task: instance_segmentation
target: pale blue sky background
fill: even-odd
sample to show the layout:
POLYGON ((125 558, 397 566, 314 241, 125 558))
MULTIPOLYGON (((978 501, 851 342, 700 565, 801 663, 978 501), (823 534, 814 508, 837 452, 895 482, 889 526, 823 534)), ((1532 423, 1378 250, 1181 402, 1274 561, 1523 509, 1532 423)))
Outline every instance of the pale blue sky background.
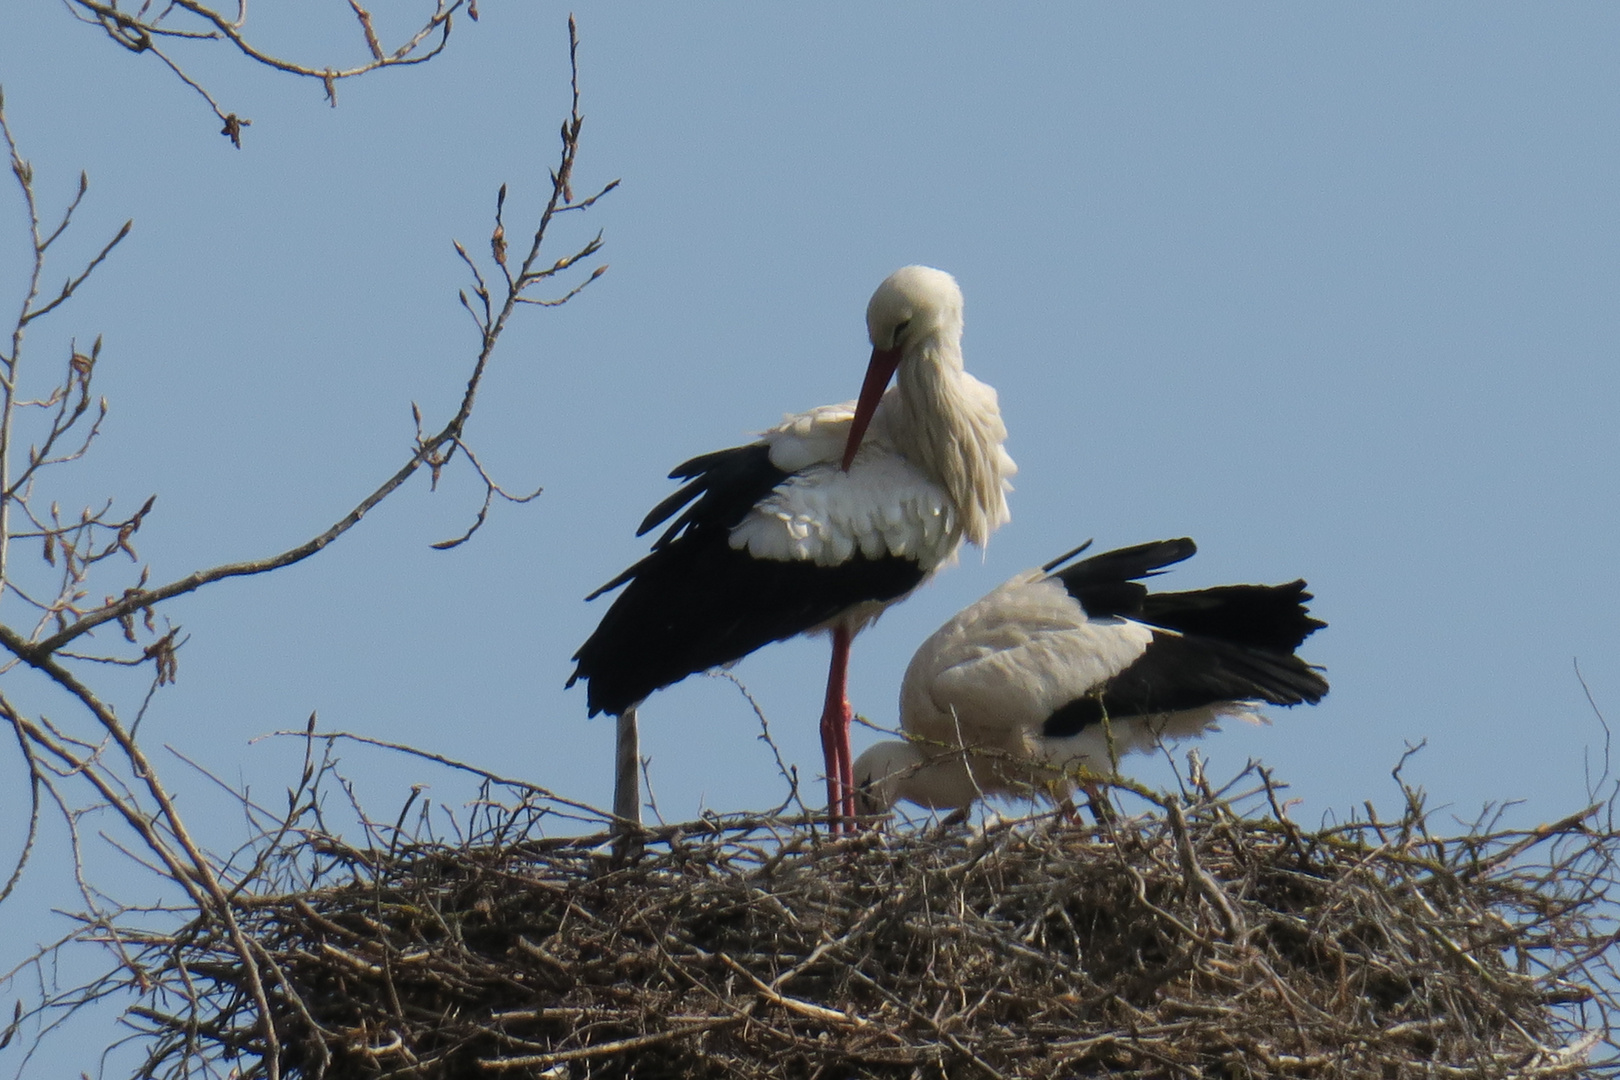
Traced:
MULTIPOLYGON (((605 228, 610 273, 565 310, 527 313, 503 342, 469 435, 484 461, 511 487, 546 486, 530 507, 498 507, 476 541, 449 554, 427 549, 471 521, 479 490, 457 472, 431 497, 419 480, 323 555, 274 577, 218 584, 167 609, 190 633, 176 686, 158 697, 142 732, 266 793, 291 780, 294 749, 248 741, 305 720, 417 744, 606 804, 612 729, 563 688, 571 654, 602 612, 580 598, 645 550, 631 534, 674 464, 814 404, 854 397, 863 371, 865 298, 895 266, 922 261, 956 273, 966 294, 968 368, 999 389, 1019 471, 1011 526, 857 641, 851 697, 875 721, 893 724, 899 676, 915 645, 950 614, 1012 574, 1094 536, 1102 547, 1191 534, 1202 551, 1164 583, 1176 587, 1307 577, 1329 626, 1304 649, 1334 685, 1326 703, 1205 742, 1217 777, 1260 755, 1302 796, 1301 821, 1395 796, 1387 773, 1408 743, 1430 742, 1407 775, 1468 818, 1486 801, 1525 800, 1517 821, 1543 820, 1581 806, 1583 755, 1603 738, 1571 668, 1577 657, 1600 706, 1620 703, 1617 430, 1620 257, 1620 10, 1608 5, 1074 5, 1046 11, 928 3, 884 6, 602 5, 579 8, 585 128, 579 187, 622 176, 624 186, 559 240, 605 228)), ((64 200, 80 167, 93 183, 72 250, 89 252, 127 216, 136 232, 78 302, 32 331, 35 371, 62 363, 68 338, 107 335, 100 379, 114 410, 96 454, 56 495, 66 505, 161 496, 138 542, 157 579, 290 546, 330 524, 405 458, 413 399, 436 427, 452 408, 474 352, 451 238, 485 252, 495 188, 511 183, 510 222, 537 207, 566 101, 565 7, 487 2, 437 62, 343 85, 334 111, 311 85, 203 54, 195 70, 253 125, 233 151, 200 101, 157 64, 114 48, 53 3, 13 4, 0 22, 0 84, 48 205, 64 200)), ((644 744, 665 816, 772 805, 783 791, 749 706, 727 682, 695 677, 643 709, 644 744)), ((825 642, 777 645, 735 669, 764 705, 787 757, 814 777, 825 642)), ((346 4, 312 2, 251 9, 264 39, 323 64, 361 55, 346 4), (275 21, 288 10, 307 13, 319 30, 275 21)), ((420 779, 454 804, 466 791, 411 766, 349 752, 369 797, 390 808, 420 779)), ((8 178, 0 203, 0 301, 11 311, 22 265, 19 204, 8 178)), ((10 906, 7 950, 61 925, 10 906)), ((171 759, 170 780, 206 820, 213 795, 171 759)), ((61 902, 50 858, 36 868, 32 905, 61 902)), ((19 770, 0 759, 0 808, 16 818, 19 770)), ((14 673, 6 691, 63 709, 14 673)), ((215 844, 240 837, 230 818, 208 821, 215 844)), ((57 1072, 95 1065, 65 1046, 57 1072)))

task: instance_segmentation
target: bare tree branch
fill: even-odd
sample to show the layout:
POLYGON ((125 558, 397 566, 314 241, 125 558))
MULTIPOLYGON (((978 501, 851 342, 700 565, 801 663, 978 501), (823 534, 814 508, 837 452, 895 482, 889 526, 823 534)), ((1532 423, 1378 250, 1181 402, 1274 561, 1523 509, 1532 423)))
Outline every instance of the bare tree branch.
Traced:
POLYGON ((284 73, 319 81, 330 104, 336 107, 336 83, 385 68, 421 64, 436 57, 447 46, 456 12, 464 10, 476 21, 476 4, 468 0, 436 0, 420 26, 389 51, 378 38, 370 11, 357 0, 349 0, 369 60, 346 68, 312 64, 284 58, 252 42, 245 31, 247 16, 245 0, 239 5, 235 18, 226 17, 217 6, 194 0, 170 0, 154 9, 147 3, 134 14, 120 9, 116 0, 63 0, 77 19, 100 27, 113 42, 134 53, 151 53, 206 102, 223 126, 222 131, 239 148, 242 129, 252 122, 224 108, 201 83, 189 76, 170 51, 171 44, 225 43, 252 61, 284 73), (193 25, 172 25, 176 14, 192 18, 193 25))
MULTIPOLYGON (((576 25, 570 17, 571 108, 563 129, 559 164, 552 174, 552 189, 517 275, 506 274, 507 287, 500 308, 494 308, 483 278, 475 273, 476 289, 489 315, 479 323, 480 347, 457 411, 437 433, 425 439, 419 437, 413 454, 398 470, 333 525, 301 544, 271 556, 202 569, 155 588, 135 590, 113 602, 84 613, 45 639, 31 642, 10 631, 0 632, 0 644, 31 665, 99 626, 227 578, 265 573, 302 561, 343 535, 426 464, 435 478, 460 446, 464 450, 463 432, 471 416, 482 381, 497 344, 518 304, 531 301, 524 292, 601 249, 601 235, 545 270, 534 271, 555 214, 585 205, 570 205, 568 197, 583 121, 579 108, 576 25)), ((603 264, 560 299, 542 302, 553 305, 566 302, 606 272, 603 264)), ((485 496, 498 493, 518 503, 534 496, 512 498, 490 483, 485 496)), ((505 197, 503 187, 497 210, 497 229, 501 228, 505 197)), ((484 519, 482 511, 470 530, 456 544, 472 536, 484 519)), ((589 199, 591 203, 618 185, 617 179, 589 199)), ((470 267, 474 264, 460 244, 456 251, 470 267)), ((477 470, 488 484, 488 474, 475 463, 477 470)), ((0 490, 6 486, 0 473, 0 490)), ((0 451, 4 450, 0 428, 0 451)))
MULTIPOLYGON (((517 274, 507 273, 504 240, 490 245, 499 272, 482 270, 459 243, 455 246, 471 273, 476 304, 462 297, 478 327, 472 369, 451 417, 432 435, 423 432, 420 409, 408 459, 337 522, 297 546, 263 558, 206 567, 152 588, 135 546, 156 496, 129 513, 108 500, 68 512, 46 494, 59 468, 90 452, 108 412, 93 387, 103 347, 100 338, 86 352, 70 343, 67 362, 44 393, 23 390, 39 378, 24 357, 38 320, 72 301, 130 231, 128 223, 53 291, 44 287, 54 243, 69 229, 89 187, 84 176, 53 228, 45 228, 33 177, 0 104, 0 129, 28 219, 29 264, 8 342, 0 350, 0 599, 10 606, 0 624, 0 674, 25 664, 43 675, 77 707, 67 722, 30 712, 0 691, 0 716, 12 731, 30 787, 30 810, 15 859, 0 882, 0 904, 13 897, 53 811, 65 825, 76 885, 83 900, 80 928, 64 939, 112 948, 121 971, 59 995, 41 988, 42 1008, 74 1009, 117 993, 151 991, 139 953, 157 938, 129 919, 154 915, 224 934, 232 951, 231 978, 255 1019, 232 1036, 237 1047, 263 1059, 254 1074, 279 1080, 286 1031, 311 1033, 322 1048, 328 1035, 284 975, 278 959, 242 932, 239 914, 248 894, 262 887, 271 855, 311 830, 328 830, 316 790, 330 771, 332 737, 305 730, 305 766, 283 816, 243 798, 244 816, 257 835, 223 860, 203 849, 135 734, 158 689, 173 681, 185 635, 158 610, 164 602, 225 578, 270 572, 310 557, 343 535, 426 465, 434 485, 460 449, 483 491, 482 505, 460 544, 481 528, 495 499, 524 504, 541 493, 515 494, 497 481, 464 436, 485 374, 512 315, 542 281, 572 296, 603 273, 575 267, 602 247, 600 233, 553 262, 547 247, 554 215, 573 208, 570 182, 581 143, 576 30, 570 18, 570 102, 550 191, 517 274), (98 893, 88 872, 84 842, 97 840, 174 887, 167 899, 149 907, 125 907, 98 893), (123 713, 84 677, 86 671, 151 664, 151 681, 137 708, 123 713), (138 567, 108 586, 106 561, 126 558, 138 567), (113 624, 123 633, 108 648, 91 646, 95 629, 113 624), (273 998, 295 1011, 292 1029, 279 1028, 273 998), (42 565, 18 558, 18 541, 37 543, 42 565), (81 828, 91 814, 113 817, 111 827, 81 828), (573 268, 583 279, 567 289, 559 275, 573 268), (317 763, 313 748, 323 738, 329 754, 317 763)), ((259 63, 322 79, 330 97, 335 81, 386 66, 423 62, 444 46, 454 11, 474 11, 471 0, 438 0, 426 28, 389 53, 361 0, 349 0, 372 62, 346 71, 305 69, 265 54, 243 36, 245 4, 233 19, 195 0, 123 13, 114 0, 64 0, 128 49, 156 54, 207 99, 208 94, 162 51, 168 44, 224 40, 259 63), (166 21, 181 16, 204 20, 203 30, 171 26, 166 21)), ((429 804, 414 828, 401 816, 391 827, 368 820, 346 784, 354 812, 369 836, 391 845, 428 826, 429 804)), ((535 789, 535 796, 572 808, 577 819, 599 823, 611 816, 535 789)), ((193 1003, 203 1000, 192 971, 177 976, 193 1003)), ((235 138, 247 121, 216 108, 235 138)), ((497 200, 496 233, 504 236, 505 186, 497 200)), ((319 1052, 301 1061, 319 1075, 327 1067, 319 1052)), ((164 1057, 162 1043, 149 1050, 148 1072, 164 1057)), ((21 1012, 0 1033, 1 1046, 15 1033, 21 1012)), ((33 954, 38 965, 58 946, 33 954)), ((485 784, 512 784, 485 774, 485 784)))

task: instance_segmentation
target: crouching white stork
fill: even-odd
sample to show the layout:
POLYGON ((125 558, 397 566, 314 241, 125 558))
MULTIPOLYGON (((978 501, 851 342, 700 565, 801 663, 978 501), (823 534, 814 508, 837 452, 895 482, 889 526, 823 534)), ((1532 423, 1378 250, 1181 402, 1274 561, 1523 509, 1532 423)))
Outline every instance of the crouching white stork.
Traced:
POLYGON ((1067 799, 1076 777, 1114 775, 1119 757, 1165 740, 1200 735, 1227 716, 1260 722, 1259 706, 1316 703, 1329 691, 1322 674, 1293 653, 1309 635, 1326 624, 1309 616, 1304 580, 1278 585, 1234 585, 1183 592, 1150 593, 1139 581, 1191 556, 1197 548, 1189 538, 1144 544, 1097 555, 1059 569, 1085 546, 1038 569, 1021 573, 954 617, 924 643, 908 666, 901 692, 901 727, 909 740, 881 742, 864 752, 853 768, 862 813, 885 813, 901 798, 931 809, 963 809, 982 796, 1044 791, 1067 799))
POLYGON ((574 658, 578 665, 569 681, 586 680, 589 712, 625 717, 646 695, 694 673, 736 661, 765 644, 808 632, 830 631, 833 653, 821 723, 831 817, 846 824, 854 813, 846 674, 852 637, 953 558, 963 540, 980 545, 1009 517, 1005 498, 1015 465, 1002 447, 1006 434, 993 389, 965 373, 961 351, 963 297, 953 277, 939 270, 910 265, 889 276, 873 294, 866 313, 872 356, 858 401, 791 415, 752 443, 699 456, 679 465, 670 475, 687 483, 647 514, 638 536, 678 514, 645 557, 589 597, 625 586, 574 658))

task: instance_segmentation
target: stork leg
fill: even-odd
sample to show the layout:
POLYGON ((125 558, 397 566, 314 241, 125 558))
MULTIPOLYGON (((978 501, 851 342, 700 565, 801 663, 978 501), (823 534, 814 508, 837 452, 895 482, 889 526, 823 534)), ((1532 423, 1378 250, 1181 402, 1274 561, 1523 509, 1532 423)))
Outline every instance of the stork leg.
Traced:
POLYGON ((1102 785, 1094 782, 1082 781, 1081 786, 1088 796, 1089 803, 1088 807, 1095 821, 1099 825, 1116 820, 1117 816, 1106 788, 1102 785))
POLYGON ((831 832, 853 831, 852 821, 854 813, 853 768, 849 745, 849 729, 853 715, 847 697, 848 658, 853 634, 848 627, 840 625, 832 629, 833 650, 821 723, 821 730, 828 788, 828 811, 831 832))
POLYGON ((640 774, 639 732, 636 705, 631 705, 618 716, 615 772, 614 817, 611 831, 616 837, 613 848, 616 860, 623 862, 635 861, 641 853, 643 841, 640 835, 642 823, 639 786, 640 774))
POLYGON ((633 831, 642 824, 639 789, 640 763, 637 705, 631 705, 620 714, 617 721, 614 808, 615 821, 612 831, 618 834, 633 831))

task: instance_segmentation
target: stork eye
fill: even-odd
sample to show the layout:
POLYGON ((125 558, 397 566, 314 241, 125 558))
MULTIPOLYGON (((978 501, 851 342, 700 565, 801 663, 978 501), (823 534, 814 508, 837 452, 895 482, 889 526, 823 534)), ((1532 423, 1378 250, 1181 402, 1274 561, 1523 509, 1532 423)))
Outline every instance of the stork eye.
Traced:
POLYGON ((909 326, 911 320, 907 319, 899 323, 895 328, 892 337, 892 347, 897 347, 909 326))

